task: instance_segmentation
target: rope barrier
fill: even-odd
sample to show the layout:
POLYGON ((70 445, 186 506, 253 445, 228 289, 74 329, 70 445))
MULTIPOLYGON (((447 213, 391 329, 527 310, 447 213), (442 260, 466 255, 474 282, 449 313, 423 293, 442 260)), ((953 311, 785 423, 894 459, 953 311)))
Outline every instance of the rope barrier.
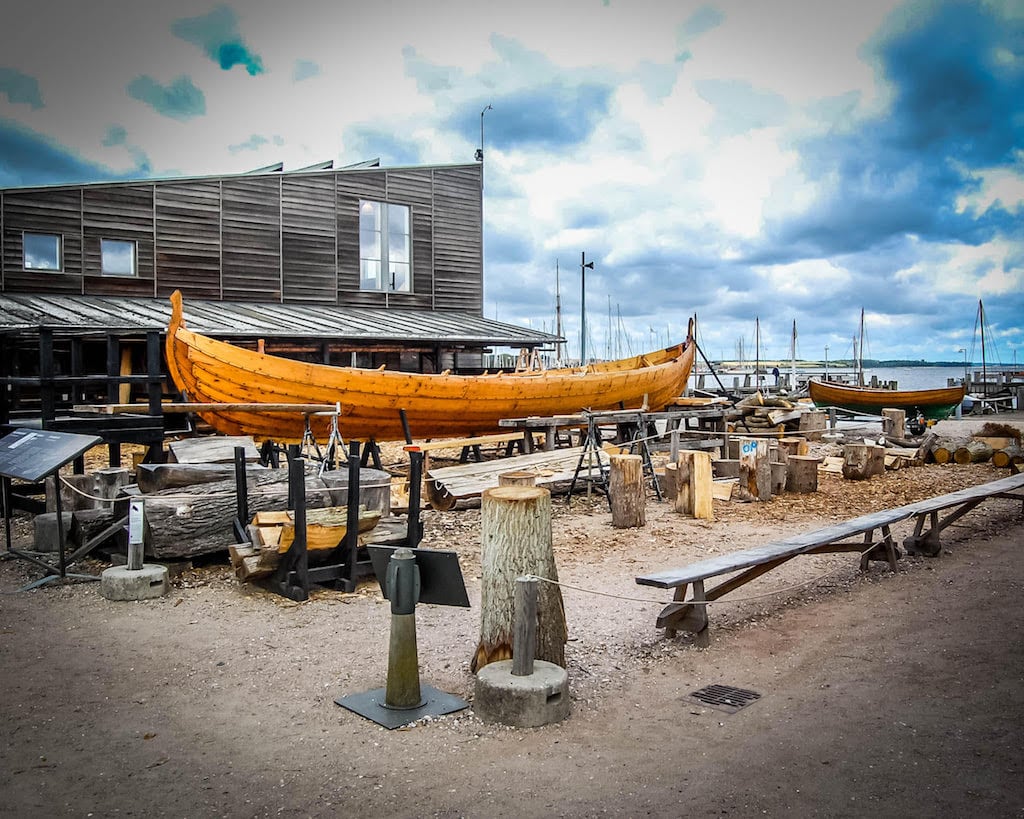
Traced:
MULTIPOLYGON (((236 496, 235 491, 216 493, 208 493, 201 496, 193 495, 162 495, 156 496, 162 501, 172 502, 185 501, 194 502, 198 500, 207 499, 231 498, 236 496)), ((93 495, 75 486, 64 477, 60 476, 62 484, 74 493, 97 503, 113 503, 126 500, 129 496, 123 496, 119 498, 106 498, 93 495)), ((287 496, 288 492, 286 487, 279 490, 265 489, 249 493, 248 498, 272 497, 274 498, 287 496)), ((312 487, 306 486, 306 493, 310 494, 334 492, 340 491, 338 487, 312 487)), ((392 482, 376 482, 374 483, 360 483, 360 490, 390 487, 392 482)), ((155 497, 143 495, 142 497, 155 497)))
MULTIPOLYGON (((586 588, 530 574, 525 577, 552 585, 598 596, 646 604, 664 606, 673 603, 680 603, 706 606, 712 604, 750 602, 785 593, 813 584, 831 575, 838 573, 840 569, 836 568, 823 573, 817 576, 793 585, 773 590, 760 594, 737 598, 698 601, 694 600, 678 600, 664 601, 614 594, 586 588)), ((876 547, 876 543, 858 553, 862 557, 876 547)))

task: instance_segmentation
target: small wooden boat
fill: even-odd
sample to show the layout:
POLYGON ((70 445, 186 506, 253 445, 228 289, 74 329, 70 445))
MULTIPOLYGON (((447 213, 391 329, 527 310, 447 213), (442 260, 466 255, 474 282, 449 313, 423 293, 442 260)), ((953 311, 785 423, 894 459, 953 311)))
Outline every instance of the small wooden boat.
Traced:
POLYGON ((817 407, 833 406, 867 414, 880 415, 883 408, 904 409, 909 417, 918 412, 927 419, 940 420, 947 417, 964 398, 965 390, 963 385, 952 387, 922 390, 893 390, 869 388, 812 380, 807 383, 811 399, 817 407))
POLYGON ((529 372, 502 372, 481 375, 423 374, 312 364, 261 353, 192 332, 184 325, 181 293, 171 295, 172 314, 167 333, 166 354, 170 376, 189 402, 201 404, 268 404, 267 409, 203 407, 197 413, 214 428, 227 435, 245 435, 282 442, 301 442, 308 420, 312 434, 320 441, 329 436, 331 418, 303 412, 286 405, 326 404, 339 407, 338 427, 343 439, 403 440, 404 436, 400 410, 405 410, 411 435, 422 439, 483 434, 502 431, 497 422, 502 418, 567 414, 581 411, 647 407, 650 411, 660 410, 684 392, 696 352, 691 321, 687 342, 643 355, 581 367, 529 372))

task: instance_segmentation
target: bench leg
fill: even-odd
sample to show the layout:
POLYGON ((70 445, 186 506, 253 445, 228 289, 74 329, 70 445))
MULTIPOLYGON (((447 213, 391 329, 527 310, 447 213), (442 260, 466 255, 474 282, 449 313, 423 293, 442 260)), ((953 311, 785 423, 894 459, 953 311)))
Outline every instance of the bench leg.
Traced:
POLYGON ((695 634, 695 645, 706 648, 710 643, 706 605, 692 605, 693 601, 706 601, 703 581, 693 581, 693 594, 690 602, 685 601, 687 588, 686 584, 675 588, 674 602, 665 607, 657 619, 656 626, 665 628, 666 637, 674 638, 680 629, 695 634))
POLYGON ((923 513, 916 516, 915 528, 913 534, 904 539, 903 544, 909 554, 916 555, 920 554, 931 557, 938 556, 941 550, 940 535, 940 529, 937 510, 928 513, 923 513), (923 532, 926 514, 928 515, 929 531, 923 532))
POLYGON ((870 550, 866 550, 861 556, 860 569, 866 571, 869 565, 869 561, 876 560, 884 560, 888 562, 891 571, 897 571, 897 561, 901 555, 893 540, 889 525, 882 525, 880 529, 882 540, 874 545, 873 536, 873 529, 866 532, 864 538, 864 547, 873 546, 870 550))

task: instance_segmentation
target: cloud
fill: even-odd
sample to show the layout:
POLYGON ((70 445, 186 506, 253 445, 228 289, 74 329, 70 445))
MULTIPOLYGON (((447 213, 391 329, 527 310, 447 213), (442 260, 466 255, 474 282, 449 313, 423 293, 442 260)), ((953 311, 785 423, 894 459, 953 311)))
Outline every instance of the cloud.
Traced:
POLYGON ((402 50, 405 74, 416 81, 417 89, 420 93, 430 94, 450 90, 454 87, 455 80, 461 77, 462 73, 459 69, 451 66, 433 64, 418 54, 415 48, 407 45, 402 50))
POLYGON ((347 128, 343 136, 344 152, 349 161, 356 162, 379 157, 382 165, 407 166, 423 163, 422 147, 416 141, 396 136, 392 127, 361 124, 347 128))
POLYGON ((171 25, 174 35, 201 48, 206 54, 224 70, 229 70, 237 65, 243 66, 249 75, 254 76, 265 71, 261 57, 250 51, 243 41, 238 30, 238 19, 234 11, 227 6, 221 5, 206 15, 178 20, 171 25))
POLYGON ((294 82, 299 82, 320 75, 322 72, 321 66, 312 61, 304 59, 296 59, 294 65, 292 78, 294 82))
POLYGON ((11 187, 78 183, 116 180, 138 176, 137 168, 128 174, 119 173, 106 166, 86 160, 74 152, 43 135, 22 126, 8 119, 0 118, 0 187, 11 187))
POLYGON ((718 9, 711 6, 703 6, 697 10, 678 27, 677 36, 681 43, 687 42, 721 25, 725 20, 725 14, 718 9))
POLYGON ((36 78, 25 74, 15 69, 6 67, 0 67, 0 93, 4 93, 12 104, 27 104, 36 109, 42 108, 44 104, 36 78))
POLYGON ((487 112, 493 126, 487 144, 504 150, 527 149, 562 151, 587 141, 601 120, 607 116, 615 89, 613 85, 596 82, 573 83, 557 80, 546 84, 496 95, 487 99, 481 99, 448 118, 446 125, 462 134, 468 141, 476 143, 479 132, 479 115, 474 116, 472 112, 483 109, 487 104, 493 104, 493 112, 487 112))
POLYGON ((227 150, 233 155, 248 151, 258 151, 263 147, 271 144, 279 148, 284 146, 285 142, 284 138, 279 135, 275 135, 269 138, 259 134, 252 134, 248 139, 242 142, 227 145, 227 150))
POLYGON ((179 120, 188 120, 206 113, 205 94, 192 83, 190 78, 184 75, 177 77, 169 86, 163 86, 147 75, 142 75, 131 81, 126 89, 130 96, 149 105, 162 115, 179 120))
POLYGON ((106 147, 112 147, 126 144, 127 132, 123 126, 117 125, 111 125, 108 129, 106 135, 101 143, 106 147))
POLYGON ((1000 59, 999 54, 1019 53, 1024 37, 1024 17, 1001 17, 994 6, 945 1, 928 6, 914 5, 915 17, 893 20, 873 44, 882 76, 892 87, 888 109, 842 130, 798 140, 802 174, 818 191, 800 214, 768 220, 768 238, 782 254, 809 256, 866 251, 909 234, 931 241, 958 241, 975 244, 1010 234, 1024 240, 1019 211, 995 199, 982 208, 960 206, 982 186, 982 172, 1019 165, 1015 150, 1024 143, 1024 64, 1000 59))
POLYGON ((751 130, 783 124, 789 107, 784 98, 777 94, 756 89, 745 81, 721 79, 705 79, 694 83, 697 94, 715 108, 715 117, 710 126, 710 135, 717 138, 741 134, 751 130))

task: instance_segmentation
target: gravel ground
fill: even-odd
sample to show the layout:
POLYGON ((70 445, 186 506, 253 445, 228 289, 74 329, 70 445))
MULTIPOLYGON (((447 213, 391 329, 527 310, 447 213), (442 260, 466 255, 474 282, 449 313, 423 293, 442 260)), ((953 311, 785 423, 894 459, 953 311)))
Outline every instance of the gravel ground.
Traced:
MULTIPOLYGON (((878 563, 862 574, 853 554, 798 558, 748 585, 711 611, 712 646, 697 650, 685 633, 669 641, 653 624, 669 594, 634 584, 635 576, 1004 476, 989 465, 928 465, 856 482, 823 474, 817 495, 784 495, 764 504, 716 502, 714 522, 685 519, 650 498, 645 528, 616 531, 603 498, 554 499, 552 531, 570 635, 567 657, 573 713, 564 723, 525 731, 482 722, 471 709, 390 732, 336 705, 334 698, 384 685, 390 610, 372 582, 349 594, 322 589, 301 605, 236 581, 225 559, 195 567, 175 577, 168 597, 122 604, 102 599, 94 583, 51 584, 30 592, 15 592, 39 573, 21 560, 0 560, 1 816, 369 816, 828 815, 1021 815, 1024 811, 1024 640, 1021 503, 989 500, 943 532, 944 554, 934 559, 903 557, 895 574, 878 563), (693 691, 712 682, 756 690, 762 698, 736 714, 727 714, 688 699, 693 691)), ((419 606, 417 614, 421 679, 472 701, 474 678, 468 668, 479 630, 479 509, 424 513, 425 545, 457 550, 470 594, 471 609, 419 606)), ((15 519, 15 543, 27 544, 29 520, 15 519)), ((949 421, 959 434, 977 421, 949 421)))

